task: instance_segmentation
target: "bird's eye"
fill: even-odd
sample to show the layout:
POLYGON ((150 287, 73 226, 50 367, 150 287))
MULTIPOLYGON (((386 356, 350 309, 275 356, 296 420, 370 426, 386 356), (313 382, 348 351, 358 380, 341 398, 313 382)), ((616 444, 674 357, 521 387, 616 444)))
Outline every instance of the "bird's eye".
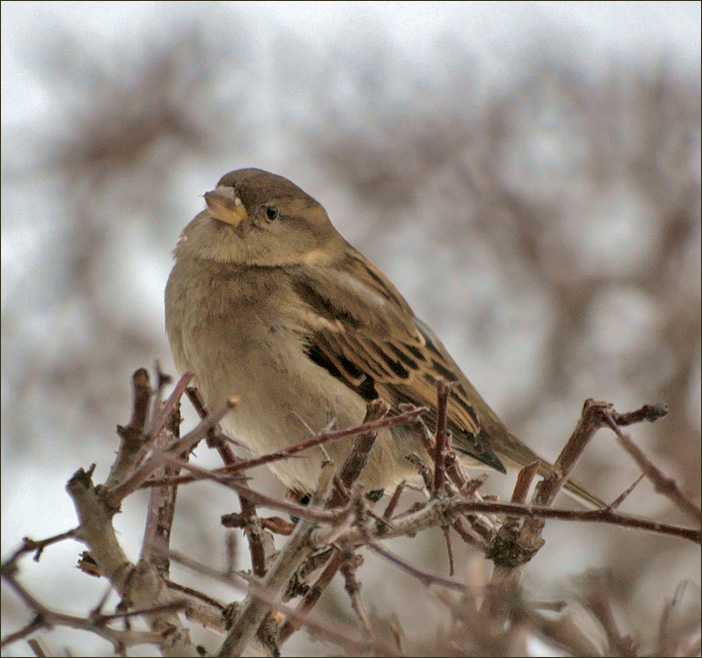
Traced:
POLYGON ((279 215, 279 211, 277 206, 266 206, 265 212, 267 219, 272 221, 278 219, 279 215))

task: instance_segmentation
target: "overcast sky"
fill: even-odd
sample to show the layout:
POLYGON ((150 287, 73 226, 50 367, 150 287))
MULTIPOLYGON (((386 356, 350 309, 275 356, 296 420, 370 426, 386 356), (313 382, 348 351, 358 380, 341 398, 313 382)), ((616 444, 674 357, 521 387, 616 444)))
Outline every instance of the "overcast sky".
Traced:
MULTIPOLYGON (((548 30, 549 25, 575 37, 583 37, 593 48, 607 54, 638 50, 650 54, 674 51, 678 60, 696 64, 700 54, 700 3, 695 2, 296 2, 232 2, 215 4, 226 10, 231 8, 249 20, 254 36, 264 46, 279 33, 273 26, 283 27, 319 47, 342 39, 360 29, 375 28, 395 41, 399 53, 409 58, 421 57, 427 48, 436 48, 436 38, 443 34, 469 35, 475 51, 493 54, 519 48, 519 42, 532 31, 548 30)), ((21 61, 37 35, 55 28, 74 29, 84 40, 109 48, 114 39, 124 38, 154 26, 164 11, 177 11, 185 5, 196 4, 207 12, 210 3, 130 2, 2 2, 2 126, 27 120, 27 112, 41 107, 44 100, 39 87, 21 61)))

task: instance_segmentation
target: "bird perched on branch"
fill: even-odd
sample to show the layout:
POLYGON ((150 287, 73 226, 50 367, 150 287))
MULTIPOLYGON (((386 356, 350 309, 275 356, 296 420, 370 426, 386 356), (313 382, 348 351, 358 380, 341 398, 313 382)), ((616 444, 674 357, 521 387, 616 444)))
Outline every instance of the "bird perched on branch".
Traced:
MULTIPOLYGON (((504 473, 506 468, 517 469, 540 458, 509 431, 474 388, 431 329, 419 319, 388 278, 337 232, 322 205, 286 178, 254 168, 228 172, 205 197, 206 207, 185 227, 175 249, 175 263, 168 280, 165 295, 166 329, 177 370, 193 372, 208 408, 217 408, 233 395, 240 397, 238 408, 223 420, 224 427, 256 453, 270 452, 300 442, 335 419, 338 427, 352 427, 363 422, 367 401, 380 397, 396 412, 402 402, 428 407, 425 420, 430 427, 436 422, 436 379, 455 381, 448 403, 447 424, 456 450, 468 465, 486 466, 504 473)), ((417 469, 405 457, 412 452, 433 463, 414 430, 398 425, 381 430, 360 478, 366 490, 389 489, 403 480, 417 479, 417 469)), ((288 488, 307 494, 314 490, 318 480, 323 451, 315 447, 295 457, 271 463, 272 470, 288 488)), ((336 463, 341 465, 353 441, 336 441, 323 447, 336 463)), ((588 505, 600 505, 600 501, 571 480, 565 489, 588 505)), ((541 459, 540 474, 550 473, 550 465, 541 459)))

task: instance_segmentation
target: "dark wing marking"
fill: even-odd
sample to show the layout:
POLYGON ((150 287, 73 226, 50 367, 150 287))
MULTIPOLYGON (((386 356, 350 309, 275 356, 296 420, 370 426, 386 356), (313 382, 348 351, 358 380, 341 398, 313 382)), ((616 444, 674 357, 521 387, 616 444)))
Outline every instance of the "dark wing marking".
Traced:
POLYGON ((457 382, 448 401, 448 427, 454 435, 454 447, 503 473, 504 466, 491 448, 474 401, 489 409, 470 385, 458 367, 428 327, 414 317, 410 308, 388 280, 357 252, 346 256, 334 278, 334 271, 320 272, 318 278, 293 279, 292 286, 307 311, 309 329, 305 334, 306 351, 311 359, 366 400, 382 397, 396 410, 400 402, 426 406, 429 410, 425 417, 431 428, 436 422, 436 377, 457 382), (364 283, 368 290, 358 290, 350 285, 343 289, 345 294, 339 296, 340 286, 350 277, 364 283))

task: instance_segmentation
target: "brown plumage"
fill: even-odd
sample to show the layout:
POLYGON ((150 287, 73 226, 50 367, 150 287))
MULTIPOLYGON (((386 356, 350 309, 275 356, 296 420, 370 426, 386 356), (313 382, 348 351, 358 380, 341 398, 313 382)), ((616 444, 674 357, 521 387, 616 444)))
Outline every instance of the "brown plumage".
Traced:
MULTIPOLYGON (((340 427, 361 423, 368 399, 383 398, 395 412, 402 402, 425 406, 430 410, 425 419, 431 427, 436 421, 436 378, 457 382, 448 401, 448 425, 456 448, 470 465, 485 465, 504 473, 506 468, 518 468, 540 458, 511 434, 479 395, 435 335, 414 313, 390 281, 334 229, 323 206, 287 179, 258 169, 243 169, 225 174, 214 191, 205 194, 207 209, 196 216, 184 230, 175 251, 175 263, 166 288, 166 328, 177 369, 193 371, 206 402, 212 409, 234 394, 241 398, 240 406, 225 421, 225 426, 256 452, 266 452, 299 442, 334 419, 340 427)), ((416 479, 416 470, 404 457, 411 452, 431 460, 413 432, 404 427, 381 431, 361 479, 367 489, 389 488, 403 479, 416 479)), ((301 458, 276 462, 271 468, 288 487, 307 492, 315 487, 323 451, 315 450, 301 458)), ((565 487, 573 496, 592 506, 601 502, 571 480, 565 487)), ((351 444, 337 441, 324 448, 341 464, 351 444)), ((542 459, 541 475, 552 467, 542 459)))

